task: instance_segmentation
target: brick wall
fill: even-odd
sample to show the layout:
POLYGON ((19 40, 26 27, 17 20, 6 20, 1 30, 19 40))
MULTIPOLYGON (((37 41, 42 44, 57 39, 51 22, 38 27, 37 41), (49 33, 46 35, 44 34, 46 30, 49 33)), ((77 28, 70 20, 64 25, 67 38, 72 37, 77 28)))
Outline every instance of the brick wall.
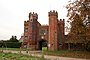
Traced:
POLYGON ((41 25, 38 21, 38 14, 33 12, 34 13, 29 13, 29 20, 25 21, 24 22, 24 40, 22 46, 24 49, 24 45, 28 47, 27 48, 39 49, 39 41, 42 39, 47 40, 48 44, 48 49, 51 50, 60 50, 60 48, 63 49, 64 45, 64 20, 58 20, 58 15, 57 11, 53 11, 55 10, 48 12, 49 21, 49 25, 41 25), (62 46, 59 45, 62 44, 62 46))

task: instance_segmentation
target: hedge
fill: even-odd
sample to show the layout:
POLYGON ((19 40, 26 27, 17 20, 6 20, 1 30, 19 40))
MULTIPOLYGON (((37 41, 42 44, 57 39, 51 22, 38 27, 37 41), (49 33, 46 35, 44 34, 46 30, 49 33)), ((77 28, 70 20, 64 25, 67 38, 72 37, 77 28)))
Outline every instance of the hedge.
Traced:
POLYGON ((21 43, 19 42, 0 42, 0 47, 4 46, 2 47, 13 48, 20 48, 21 47, 21 43))

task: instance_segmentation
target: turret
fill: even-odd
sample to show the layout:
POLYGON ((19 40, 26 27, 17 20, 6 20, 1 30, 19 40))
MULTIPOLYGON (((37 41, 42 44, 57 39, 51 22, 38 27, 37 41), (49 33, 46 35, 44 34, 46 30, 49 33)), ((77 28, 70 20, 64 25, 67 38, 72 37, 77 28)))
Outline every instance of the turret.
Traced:
MULTIPOLYGON (((60 32, 59 37, 60 35, 59 40, 59 44, 61 44, 61 46, 62 44, 61 49, 64 49, 65 45, 64 47, 65 40, 64 42, 64 31, 65 19, 60 19, 58 26, 59 24, 59 30, 60 32)), ((60 48, 59 49, 60 51, 60 48)))
POLYGON ((65 20, 66 19, 60 19, 60 23, 59 21, 60 24, 64 24, 65 20))
POLYGON ((58 15, 57 11, 53 10, 53 11, 48 12, 48 16, 56 16, 58 19, 58 15))
POLYGON ((29 20, 33 19, 37 20, 38 18, 38 14, 33 12, 32 14, 30 11, 29 16, 29 20))
POLYGON ((58 50, 57 44, 58 45, 57 43, 59 41, 57 40, 58 36, 57 38, 58 32, 58 28, 57 30, 58 26, 57 27, 58 23, 58 15, 57 11, 53 10, 53 11, 48 12, 49 20, 49 42, 48 42, 50 46, 49 48, 48 46, 48 49, 54 51, 54 50, 58 50))

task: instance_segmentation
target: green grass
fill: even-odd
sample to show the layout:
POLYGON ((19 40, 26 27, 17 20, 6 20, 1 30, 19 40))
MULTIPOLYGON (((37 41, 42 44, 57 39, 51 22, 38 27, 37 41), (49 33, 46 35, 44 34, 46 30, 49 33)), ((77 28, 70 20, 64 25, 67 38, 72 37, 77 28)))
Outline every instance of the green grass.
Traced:
POLYGON ((51 55, 63 57, 68 57, 77 58, 81 58, 90 59, 90 52, 84 51, 76 51, 66 50, 54 51, 50 51, 44 50, 43 53, 49 55, 51 55))
MULTIPOLYGON (((76 51, 66 50, 54 51, 49 51, 48 52, 47 47, 44 47, 42 48, 43 54, 56 56, 65 57, 80 58, 90 59, 90 52, 84 51, 76 51)), ((21 50, 18 48, 3 48, 3 50, 14 50, 19 51, 21 50)), ((23 50, 24 51, 28 49, 20 49, 23 50)), ((0 50, 2 49, 1 47, 0 50)), ((30 50, 29 48, 28 50, 30 50)))
MULTIPOLYGON (((1 51, 2 49, 5 50, 11 50, 18 51, 22 50, 23 51, 30 50, 32 49, 21 48, 22 49, 18 48, 0 48, 1 51)), ((47 50, 47 47, 42 47, 42 50, 45 51, 47 50)))
POLYGON ((30 50, 32 49, 21 48, 22 49, 18 48, 0 48, 1 51, 2 49, 5 50, 11 50, 18 51, 22 50, 23 51, 30 50))
POLYGON ((45 60, 45 59, 41 57, 41 58, 31 56, 25 55, 16 54, 8 53, 0 53, 0 60, 45 60))
POLYGON ((47 51, 47 47, 42 47, 42 51, 47 51))

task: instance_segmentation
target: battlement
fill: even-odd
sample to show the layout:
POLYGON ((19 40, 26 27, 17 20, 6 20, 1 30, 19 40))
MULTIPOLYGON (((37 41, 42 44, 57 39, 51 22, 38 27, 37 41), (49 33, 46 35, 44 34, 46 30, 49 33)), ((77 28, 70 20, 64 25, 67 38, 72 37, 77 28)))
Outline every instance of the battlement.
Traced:
POLYGON ((48 14, 49 20, 49 24, 47 25, 42 25, 38 22, 37 18, 38 20, 38 14, 33 12, 30 12, 29 15, 29 19, 25 21, 24 22, 24 29, 23 42, 22 47, 25 48, 38 49, 42 50, 42 42, 45 41, 48 45, 47 44, 48 50, 54 51, 55 49, 55 51, 58 50, 64 49, 64 45, 65 47, 64 42, 64 27, 65 23, 64 25, 64 19, 58 19, 58 12, 54 10, 53 11, 49 11, 48 14))
POLYGON ((64 24, 65 20, 66 19, 60 19, 58 23, 60 24, 64 24))
POLYGON ((65 20, 66 19, 61 19, 59 20, 64 22, 65 20))
POLYGON ((25 24, 27 21, 24 21, 25 24))
POLYGON ((29 20, 25 21, 24 22, 24 26, 28 26, 29 20))
POLYGON ((26 23, 30 21, 28 20, 26 21, 23 22, 26 23))
POLYGON ((38 19, 38 14, 33 12, 30 12, 29 15, 29 19, 31 16, 35 19, 38 19))
POLYGON ((34 12, 30 12, 29 15, 38 16, 38 14, 34 12))
POLYGON ((48 11, 48 16, 53 16, 53 15, 58 17, 58 12, 54 10, 49 12, 48 11))

